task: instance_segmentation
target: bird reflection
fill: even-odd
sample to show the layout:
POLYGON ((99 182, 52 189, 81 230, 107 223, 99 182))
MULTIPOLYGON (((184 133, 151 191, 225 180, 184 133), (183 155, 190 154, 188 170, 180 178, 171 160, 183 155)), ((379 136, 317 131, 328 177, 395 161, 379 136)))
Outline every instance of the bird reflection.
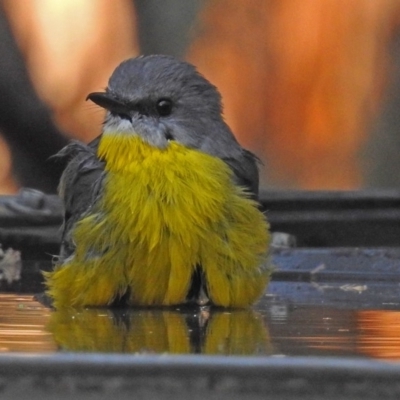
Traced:
POLYGON ((101 309, 89 308, 81 310, 64 310, 54 311, 51 315, 47 328, 52 334, 55 341, 61 350, 96 352, 140 353, 202 354, 245 355, 263 355, 272 353, 268 331, 261 315, 251 310, 237 310, 231 311, 215 309, 208 307, 195 307, 197 308, 155 309, 101 309))

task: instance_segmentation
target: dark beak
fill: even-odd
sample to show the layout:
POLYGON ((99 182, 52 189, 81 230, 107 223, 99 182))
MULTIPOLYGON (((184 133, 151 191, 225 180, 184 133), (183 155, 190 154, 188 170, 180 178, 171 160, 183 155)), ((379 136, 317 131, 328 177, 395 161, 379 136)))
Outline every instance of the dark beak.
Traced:
POLYGON ((86 100, 90 100, 99 106, 115 114, 129 115, 129 109, 127 105, 121 101, 114 98, 109 93, 103 92, 93 92, 87 96, 86 100))

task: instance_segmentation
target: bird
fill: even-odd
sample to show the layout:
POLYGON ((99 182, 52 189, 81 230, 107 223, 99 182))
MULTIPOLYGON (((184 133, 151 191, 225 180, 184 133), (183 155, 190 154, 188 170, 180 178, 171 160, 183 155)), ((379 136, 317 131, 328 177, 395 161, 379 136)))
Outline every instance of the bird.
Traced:
POLYGON ((74 139, 55 156, 67 163, 58 190, 64 209, 61 248, 53 269, 45 274, 46 293, 55 308, 123 305, 132 306, 173 306, 181 304, 211 305, 228 308, 247 308, 259 299, 268 283, 271 271, 269 259, 270 235, 269 225, 258 201, 259 174, 257 157, 240 145, 224 119, 221 94, 192 64, 164 55, 147 55, 124 60, 112 73, 105 91, 90 93, 86 98, 107 111, 100 135, 87 145, 74 139))

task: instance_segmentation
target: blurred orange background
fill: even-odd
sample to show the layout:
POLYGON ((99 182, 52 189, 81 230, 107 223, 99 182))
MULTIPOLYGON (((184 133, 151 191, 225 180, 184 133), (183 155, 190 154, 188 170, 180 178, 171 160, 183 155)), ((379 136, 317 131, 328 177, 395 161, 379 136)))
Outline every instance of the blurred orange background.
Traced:
MULTIPOLYGON (((223 96, 226 119, 241 143, 263 159, 260 184, 264 187, 314 189, 355 189, 364 186, 362 165, 358 156, 367 139, 370 126, 378 115, 387 85, 387 73, 391 66, 388 47, 400 23, 400 0, 234 0, 216 0, 205 2, 190 32, 191 41, 185 57, 219 88, 223 96)), ((38 94, 51 109, 54 119, 60 128, 71 136, 86 142, 100 134, 103 111, 84 101, 87 93, 104 89, 112 70, 124 59, 140 54, 137 35, 134 2, 127 0, 30 0, 3 0, 2 3, 38 94)), ((0 139, 0 193, 14 193, 19 187, 12 175, 7 145, 0 139)))

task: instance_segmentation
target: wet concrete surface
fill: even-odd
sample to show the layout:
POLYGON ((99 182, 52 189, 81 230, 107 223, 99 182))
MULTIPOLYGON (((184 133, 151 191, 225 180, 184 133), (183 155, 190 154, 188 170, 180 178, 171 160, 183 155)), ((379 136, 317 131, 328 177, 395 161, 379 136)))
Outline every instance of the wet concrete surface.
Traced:
POLYGON ((400 266, 400 250, 396 248, 378 249, 275 249, 273 259, 276 269, 266 293, 253 308, 245 310, 231 310, 200 307, 105 309, 90 308, 65 311, 52 310, 35 301, 30 288, 36 292, 42 289, 40 270, 49 268, 49 263, 23 260, 19 282, 2 282, 0 299, 0 393, 9 398, 25 399, 48 398, 107 398, 180 399, 193 398, 228 399, 338 399, 353 399, 400 398, 400 266))
POLYGON ((63 311, 50 310, 34 300, 31 294, 1 293, 0 299, 0 393, 7 398, 16 399, 92 399, 120 398, 163 399, 322 399, 397 399, 400 395, 400 386, 397 382, 400 373, 400 314, 399 296, 381 296, 397 289, 398 283, 384 283, 381 293, 382 283, 360 282, 302 282, 272 281, 265 296, 250 310, 224 310, 205 307, 194 308, 176 307, 169 309, 90 309, 63 311))

